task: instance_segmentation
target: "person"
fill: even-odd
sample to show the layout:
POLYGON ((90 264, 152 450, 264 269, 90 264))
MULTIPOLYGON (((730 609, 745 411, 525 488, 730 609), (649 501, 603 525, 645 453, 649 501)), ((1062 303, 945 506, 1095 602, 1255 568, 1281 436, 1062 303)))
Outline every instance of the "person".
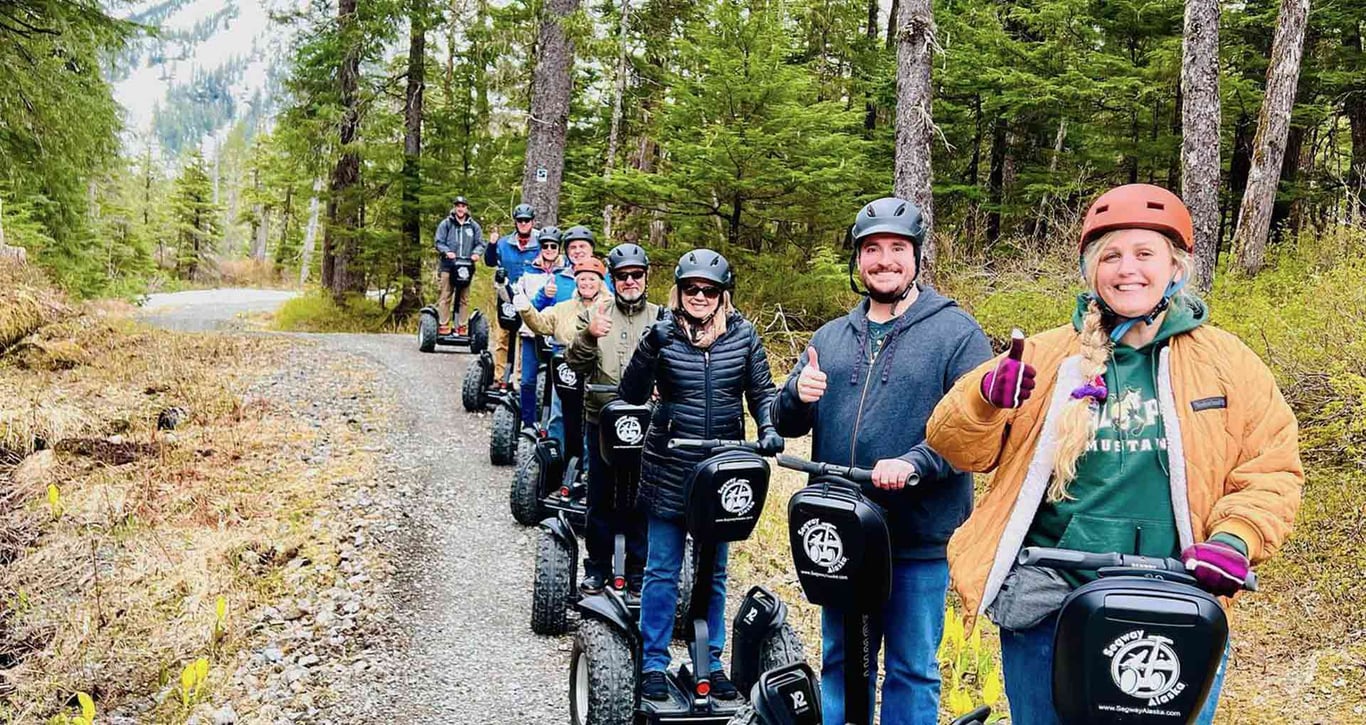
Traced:
POLYGON ((579 332, 578 326, 580 316, 586 314, 594 304, 600 302, 599 295, 605 293, 606 268, 602 261, 590 255, 573 266, 575 286, 573 296, 545 310, 537 310, 528 296, 521 292, 514 298, 514 304, 528 327, 536 334, 543 335, 559 341, 572 340, 579 332))
MULTIPOLYGON (((548 280, 531 301, 536 310, 543 310, 571 299, 577 288, 577 276, 576 267, 578 263, 593 256, 595 248, 595 235, 588 227, 581 225, 573 225, 563 232, 563 242, 568 262, 559 272, 548 280)), ((552 401, 550 427, 552 431, 563 431, 563 409, 558 392, 552 390, 552 401)), ((607 279, 605 283, 609 295, 614 292, 611 280, 607 279)), ((553 346, 556 353, 560 351, 560 347, 558 343, 553 346)), ((565 341, 570 338, 560 338, 565 341)))
MULTIPOLYGON (((484 252, 484 261, 487 266, 503 268, 508 282, 515 287, 527 267, 540 253, 538 238, 534 228, 535 210, 530 204, 522 203, 515 207, 512 214, 515 226, 514 231, 487 246, 484 252)), ((506 369, 510 342, 508 333, 499 326, 495 326, 494 379, 501 385, 506 369)), ((521 364, 527 365, 524 359, 521 364)))
MULTIPOLYGON (((789 439, 811 433, 813 460, 873 469, 873 483, 864 492, 887 511, 894 562, 889 600, 869 618, 870 703, 876 684, 879 652, 885 669, 880 722, 891 724, 937 722, 940 678, 936 655, 942 634, 948 577, 945 548, 950 535, 970 513, 973 488, 972 476, 957 472, 925 442, 925 426, 932 410, 955 380, 991 357, 990 343, 973 318, 927 285, 916 283, 926 231, 921 211, 911 202, 889 196, 862 206, 851 229, 853 246, 849 266, 851 288, 856 269, 867 298, 843 317, 826 323, 814 335, 774 403, 776 431, 789 439), (919 484, 905 487, 909 474, 918 475, 919 484)), ((825 723, 845 724, 843 613, 827 606, 822 612, 822 710, 825 723)))
MULTIPOLYGON (((563 231, 563 245, 568 261, 558 274, 551 278, 530 301, 537 310, 543 310, 572 298, 577 288, 576 283, 577 275, 576 264, 595 254, 595 235, 588 227, 581 225, 574 225, 563 231)), ((614 292, 610 279, 605 282, 609 292, 614 292)))
MULTIPOLYGON (((642 644, 641 696, 657 701, 670 697, 665 673, 670 662, 669 647, 678 596, 678 581, 686 548, 685 509, 687 479, 694 466, 710 454, 704 450, 668 449, 670 438, 745 439, 744 406, 746 402, 757 426, 760 453, 781 453, 784 443, 771 422, 771 403, 776 394, 767 358, 756 329, 732 305, 733 275, 727 260, 715 251, 699 248, 682 255, 676 267, 666 315, 648 327, 621 379, 620 393, 623 400, 640 405, 657 389, 660 402, 653 414, 643 453, 639 502, 647 515, 648 541, 640 615, 642 644)), ((718 542, 708 610, 710 681, 714 697, 734 700, 740 693, 727 677, 721 659, 726 633, 725 609, 728 545, 718 542)))
POLYGON ((449 215, 440 222, 435 233, 435 247, 439 255, 438 267, 440 291, 438 306, 438 334, 445 335, 451 332, 451 312, 453 295, 458 309, 456 332, 460 335, 468 334, 467 324, 470 312, 468 303, 470 284, 455 290, 451 280, 454 269, 454 259, 476 260, 483 255, 486 247, 481 226, 469 214, 468 202, 464 196, 457 196, 449 215))
MULTIPOLYGON (((514 307, 516 296, 528 297, 538 294, 547 281, 553 279, 563 266, 560 254, 561 232, 558 227, 548 226, 540 230, 537 237, 540 252, 532 261, 524 266, 522 275, 514 284, 514 307)), ((526 324, 519 329, 521 369, 520 386, 520 414, 523 427, 533 427, 539 414, 536 386, 539 364, 537 353, 537 334, 526 324)))
MULTIPOLYGON (((566 362, 591 385, 618 385, 645 328, 659 316, 660 307, 646 299, 649 259, 644 249, 632 242, 615 246, 608 254, 607 268, 616 285, 616 297, 605 296, 579 316, 578 331, 566 351, 566 362)), ((628 595, 639 596, 646 551, 645 518, 634 511, 613 511, 610 506, 612 490, 611 477, 600 454, 598 425, 602 406, 611 399, 611 395, 596 394, 585 396, 585 436, 589 444, 584 576, 579 587, 585 596, 600 593, 611 572, 614 537, 618 531, 626 536, 628 595)))
MULTIPOLYGON (((1134 184, 1113 188, 1095 200, 1085 218, 1080 240, 1080 265, 1087 288, 1078 298, 1072 322, 1014 344, 1011 353, 982 365, 959 381, 930 418, 928 440, 955 468, 995 474, 980 507, 949 542, 952 577, 969 621, 983 612, 1000 623, 1004 681, 1014 724, 1056 723, 1050 679, 1056 613, 1067 593, 1096 573, 1064 577, 1051 570, 1013 565, 1022 545, 1183 558, 1202 587, 1225 597, 1237 592, 1251 565, 1272 556, 1290 533, 1303 482, 1296 421, 1267 366, 1234 336, 1209 325, 1207 306, 1184 290, 1194 282, 1192 221, 1178 196, 1157 186, 1134 184)), ((1223 678, 1223 664, 1197 722, 1212 722, 1223 678)))

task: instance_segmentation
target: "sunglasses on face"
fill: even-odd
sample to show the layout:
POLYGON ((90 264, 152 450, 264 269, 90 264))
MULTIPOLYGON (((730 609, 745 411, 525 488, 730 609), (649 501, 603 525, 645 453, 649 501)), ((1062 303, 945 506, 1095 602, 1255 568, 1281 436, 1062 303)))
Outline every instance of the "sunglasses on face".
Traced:
POLYGON ((542 248, 546 250, 554 251, 559 249, 559 244, 552 242, 542 242, 542 248))
POLYGON ((717 287, 708 285, 689 284, 681 288, 681 292, 684 297, 692 297, 700 294, 709 300, 717 299, 721 293, 721 289, 717 287))
POLYGON ((620 272, 614 272, 612 276, 615 280, 622 281, 636 281, 643 280, 645 276, 645 272, 641 270, 636 271, 620 272))

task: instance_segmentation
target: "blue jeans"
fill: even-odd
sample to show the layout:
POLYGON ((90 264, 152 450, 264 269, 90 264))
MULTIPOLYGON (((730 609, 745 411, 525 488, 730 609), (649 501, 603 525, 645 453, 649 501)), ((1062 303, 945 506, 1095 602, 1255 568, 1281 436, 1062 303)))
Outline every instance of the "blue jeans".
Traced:
MULTIPOLYGON (((945 601, 949 578, 947 561, 943 559, 926 560, 897 560, 893 566, 891 595, 880 611, 869 618, 871 674, 869 684, 869 702, 875 702, 879 650, 885 650, 881 724, 886 725, 935 725, 938 720, 940 673, 936 657, 943 631, 945 601)), ((823 722, 827 725, 845 725, 844 696, 844 674, 845 656, 843 619, 841 610, 827 607, 822 612, 823 645, 821 687, 823 722)))
MULTIPOLYGON (((642 672, 666 671, 670 661, 669 648, 679 593, 678 582, 685 552, 686 532, 682 524, 648 516, 648 548, 641 601, 640 626, 643 642, 642 672)), ((725 604, 728 544, 717 544, 716 564, 713 575, 707 621, 709 633, 710 671, 722 669, 722 654, 725 642, 725 604)), ((704 592, 694 590, 694 596, 703 596, 704 592)))
MULTIPOLYGON (((1055 615, 1028 629, 1019 631, 1000 630, 1004 683, 1013 725, 1055 725, 1059 723, 1053 701, 1051 672, 1054 652, 1054 634, 1057 620, 1055 615)), ((1213 722, 1226 669, 1229 649, 1226 647, 1209 694, 1196 721, 1200 725, 1208 725, 1213 722)))
POLYGON ((520 381, 520 408, 521 422, 523 427, 532 426, 538 418, 539 412, 536 394, 536 385, 538 362, 535 338, 520 337, 521 376, 520 381))

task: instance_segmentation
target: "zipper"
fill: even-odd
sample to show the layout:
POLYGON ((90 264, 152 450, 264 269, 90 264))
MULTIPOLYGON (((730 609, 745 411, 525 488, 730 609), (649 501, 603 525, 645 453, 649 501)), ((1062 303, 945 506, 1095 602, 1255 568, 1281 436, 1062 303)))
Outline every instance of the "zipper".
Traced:
MULTIPOLYGON (((857 436, 861 420, 861 416, 863 409, 869 384, 873 376, 877 359, 879 355, 881 346, 878 351, 871 354, 869 360, 868 371, 865 378, 856 415, 856 419, 851 438, 851 449, 849 466, 857 466, 855 455, 857 442, 857 436)), ((884 338, 883 344, 886 345, 886 339, 884 338)))
POLYGON ((703 354, 704 360, 704 412, 704 438, 710 439, 711 435, 711 390, 709 366, 710 358, 710 354, 709 350, 705 350, 703 354))

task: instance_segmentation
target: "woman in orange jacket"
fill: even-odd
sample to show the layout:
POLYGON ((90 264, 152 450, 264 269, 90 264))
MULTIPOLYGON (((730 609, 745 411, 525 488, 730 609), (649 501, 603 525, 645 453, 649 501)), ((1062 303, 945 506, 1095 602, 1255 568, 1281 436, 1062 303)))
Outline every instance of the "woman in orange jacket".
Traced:
MULTIPOLYGON (((1057 611, 1069 590, 1094 577, 1014 565, 1021 546, 1044 546, 1182 558, 1204 588, 1227 597, 1238 590, 1251 565, 1270 557, 1290 534, 1303 482, 1295 418, 1265 364, 1233 335, 1210 327, 1205 304, 1181 290, 1192 281, 1194 249, 1190 214, 1177 196, 1159 187, 1134 183, 1102 194, 1089 209, 1081 236, 1081 269, 1089 290, 1079 296, 1072 324, 1034 335, 1009 355, 990 361, 962 378, 937 407, 928 424, 927 442, 957 469, 994 473, 990 490, 948 544, 950 573, 970 620, 983 612, 1001 627, 1004 679, 1014 724, 1055 723, 1050 678, 1037 676, 1052 663, 1052 635, 1057 611)), ((1223 663, 1197 722, 1211 723, 1223 678, 1223 663)))

